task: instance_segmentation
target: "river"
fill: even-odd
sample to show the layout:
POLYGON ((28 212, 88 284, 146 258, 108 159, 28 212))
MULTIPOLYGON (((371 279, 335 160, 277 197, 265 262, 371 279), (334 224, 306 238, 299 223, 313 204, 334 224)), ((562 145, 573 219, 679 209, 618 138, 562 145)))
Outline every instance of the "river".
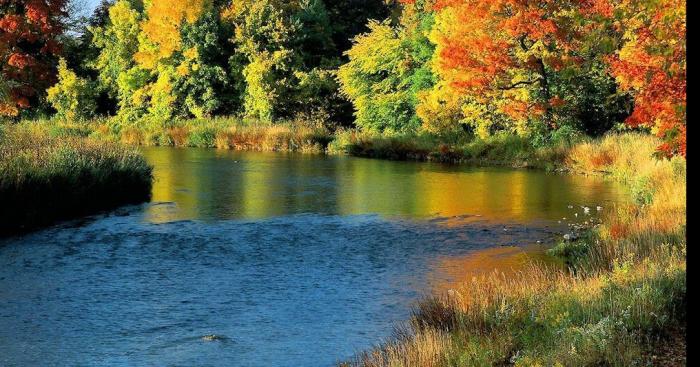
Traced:
POLYGON ((571 222, 591 221, 597 215, 596 206, 606 207, 619 199, 619 188, 601 178, 548 174, 540 171, 466 167, 426 163, 384 161, 347 157, 193 149, 147 148, 143 152, 156 170, 152 201, 0 241, 0 366, 330 366, 390 337, 394 326, 407 318, 412 304, 425 294, 444 291, 479 273, 517 268, 531 259, 543 259, 546 245, 571 222), (590 216, 580 206, 593 207, 590 216))

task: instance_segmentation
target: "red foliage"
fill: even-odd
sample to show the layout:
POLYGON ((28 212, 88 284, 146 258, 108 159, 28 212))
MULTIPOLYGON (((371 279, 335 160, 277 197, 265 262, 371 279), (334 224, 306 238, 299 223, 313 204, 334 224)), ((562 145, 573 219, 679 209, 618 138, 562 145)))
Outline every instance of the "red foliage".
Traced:
POLYGON ((546 80, 542 78, 544 66, 555 71, 581 62, 585 43, 597 43, 588 36, 592 30, 604 26, 618 34, 618 51, 607 58, 610 73, 615 76, 622 90, 630 91, 635 97, 635 108, 626 122, 631 126, 646 126, 665 141, 658 151, 665 156, 686 155, 686 19, 685 0, 436 0, 433 9, 450 14, 439 39, 437 62, 439 74, 459 92, 480 98, 487 99, 500 89, 540 87, 540 99, 529 105, 530 111, 525 111, 522 101, 513 101, 519 105, 508 106, 504 112, 514 118, 559 107, 565 102, 548 94, 546 80), (513 83, 514 75, 532 75, 536 83, 525 80, 513 83))
POLYGON ((625 39, 621 51, 609 58, 610 70, 617 79, 623 89, 631 91, 635 97, 635 109, 626 122, 631 126, 648 126, 665 141, 658 149, 661 154, 668 157, 675 155, 686 156, 686 25, 685 0, 664 0, 654 1, 632 0, 596 0, 595 12, 591 12, 591 16, 600 16, 617 24, 621 33, 626 33, 633 36, 625 39))
MULTIPOLYGON (((10 103, 21 110, 31 107, 31 101, 36 101, 36 97, 45 91, 55 80, 55 67, 56 57, 60 50, 60 45, 57 38, 63 32, 62 21, 66 15, 65 10, 67 0, 0 0, 0 74, 9 84, 10 103)), ((3 111, 12 111, 16 113, 18 109, 7 108, 3 111)))
MULTIPOLYGON (((578 61, 570 51, 575 48, 574 32, 579 31, 566 22, 559 22, 560 15, 579 8, 581 1, 569 0, 541 0, 537 1, 519 0, 437 0, 433 8, 443 12, 451 12, 449 32, 443 32, 438 55, 438 67, 441 74, 456 90, 475 96, 487 96, 504 91, 519 88, 543 91, 540 100, 528 102, 514 99, 503 111, 513 119, 523 119, 530 115, 542 114, 552 107, 547 82, 542 75, 545 67, 557 70, 578 61), (514 75, 520 75, 519 80, 514 79, 514 75)), ((555 103, 564 102, 554 98, 555 103)))

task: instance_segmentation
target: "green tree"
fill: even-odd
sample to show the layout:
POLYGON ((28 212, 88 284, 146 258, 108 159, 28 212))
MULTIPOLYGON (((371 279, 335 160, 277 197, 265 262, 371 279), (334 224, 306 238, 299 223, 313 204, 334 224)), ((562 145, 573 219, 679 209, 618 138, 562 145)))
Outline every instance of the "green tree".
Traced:
POLYGON ((300 58, 291 50, 302 24, 292 17, 294 4, 279 0, 244 0, 234 2, 226 9, 225 16, 234 26, 234 36, 232 40, 237 50, 243 57, 240 71, 245 79, 244 110, 247 116, 267 121, 290 114, 283 101, 293 90, 293 72, 300 64, 300 58))
POLYGON ((349 62, 340 67, 338 74, 342 92, 353 102, 357 125, 365 129, 382 132, 413 132, 420 128, 421 122, 416 113, 422 92, 432 87, 435 79, 428 64, 435 49, 426 36, 432 26, 432 17, 430 13, 420 11, 423 4, 408 4, 398 26, 392 26, 389 20, 382 22, 371 21, 369 25, 370 31, 356 37, 352 48, 346 53, 349 58, 349 62))
POLYGON ((58 69, 58 83, 48 89, 47 101, 56 109, 58 118, 69 120, 84 120, 93 116, 95 109, 95 95, 92 83, 84 79, 77 76, 72 70, 68 69, 67 64, 65 59, 60 59, 58 69))
POLYGON ((227 64, 232 52, 226 43, 231 35, 231 30, 226 28, 222 21, 218 10, 214 9, 204 14, 197 22, 190 24, 184 24, 182 30, 183 55, 178 70, 178 76, 175 82, 175 91, 189 113, 197 117, 207 117, 221 111, 228 112, 235 112, 238 108, 238 98, 235 91, 230 88, 230 79, 227 73, 227 64))
POLYGON ((147 72, 136 65, 134 56, 138 50, 138 36, 140 32, 140 22, 142 17, 131 0, 118 0, 108 9, 109 19, 104 26, 90 27, 89 31, 92 35, 93 44, 100 50, 95 60, 91 61, 90 66, 98 72, 97 80, 99 89, 118 101, 119 113, 120 117, 131 119, 139 117, 144 112, 143 101, 133 94, 145 85, 147 72))

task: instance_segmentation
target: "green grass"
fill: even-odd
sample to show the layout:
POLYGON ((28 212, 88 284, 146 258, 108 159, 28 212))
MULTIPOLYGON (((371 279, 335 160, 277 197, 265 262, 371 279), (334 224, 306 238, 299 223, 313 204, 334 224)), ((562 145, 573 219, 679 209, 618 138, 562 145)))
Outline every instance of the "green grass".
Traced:
POLYGON ((149 199, 151 187, 152 169, 138 152, 115 143, 85 137, 91 132, 78 129, 69 131, 46 125, 34 124, 0 125, 0 223, 0 236, 18 233, 50 224, 56 221, 93 213, 125 204, 142 202, 149 199))
POLYGON ((533 264, 514 277, 496 273, 479 277, 446 294, 435 295, 418 303, 408 326, 391 341, 360 355, 346 365, 371 366, 623 366, 648 365, 653 347, 686 326, 686 167, 684 159, 658 160, 652 157, 658 141, 645 134, 625 134, 584 141, 569 148, 561 161, 568 170, 583 173, 606 174, 630 189, 629 201, 607 211, 602 224, 574 243, 565 243, 554 248, 552 252, 567 259, 569 270, 558 270, 533 264))

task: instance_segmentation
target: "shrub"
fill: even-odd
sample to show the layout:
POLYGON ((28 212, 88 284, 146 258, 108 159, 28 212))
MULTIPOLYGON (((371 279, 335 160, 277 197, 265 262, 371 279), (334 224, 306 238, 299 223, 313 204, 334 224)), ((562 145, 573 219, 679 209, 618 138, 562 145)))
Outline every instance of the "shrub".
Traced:
POLYGON ((58 69, 58 83, 49 89, 47 99, 57 112, 57 118, 70 121, 87 119, 93 116, 96 108, 94 86, 88 81, 77 76, 73 71, 68 69, 65 59, 60 59, 58 69))

